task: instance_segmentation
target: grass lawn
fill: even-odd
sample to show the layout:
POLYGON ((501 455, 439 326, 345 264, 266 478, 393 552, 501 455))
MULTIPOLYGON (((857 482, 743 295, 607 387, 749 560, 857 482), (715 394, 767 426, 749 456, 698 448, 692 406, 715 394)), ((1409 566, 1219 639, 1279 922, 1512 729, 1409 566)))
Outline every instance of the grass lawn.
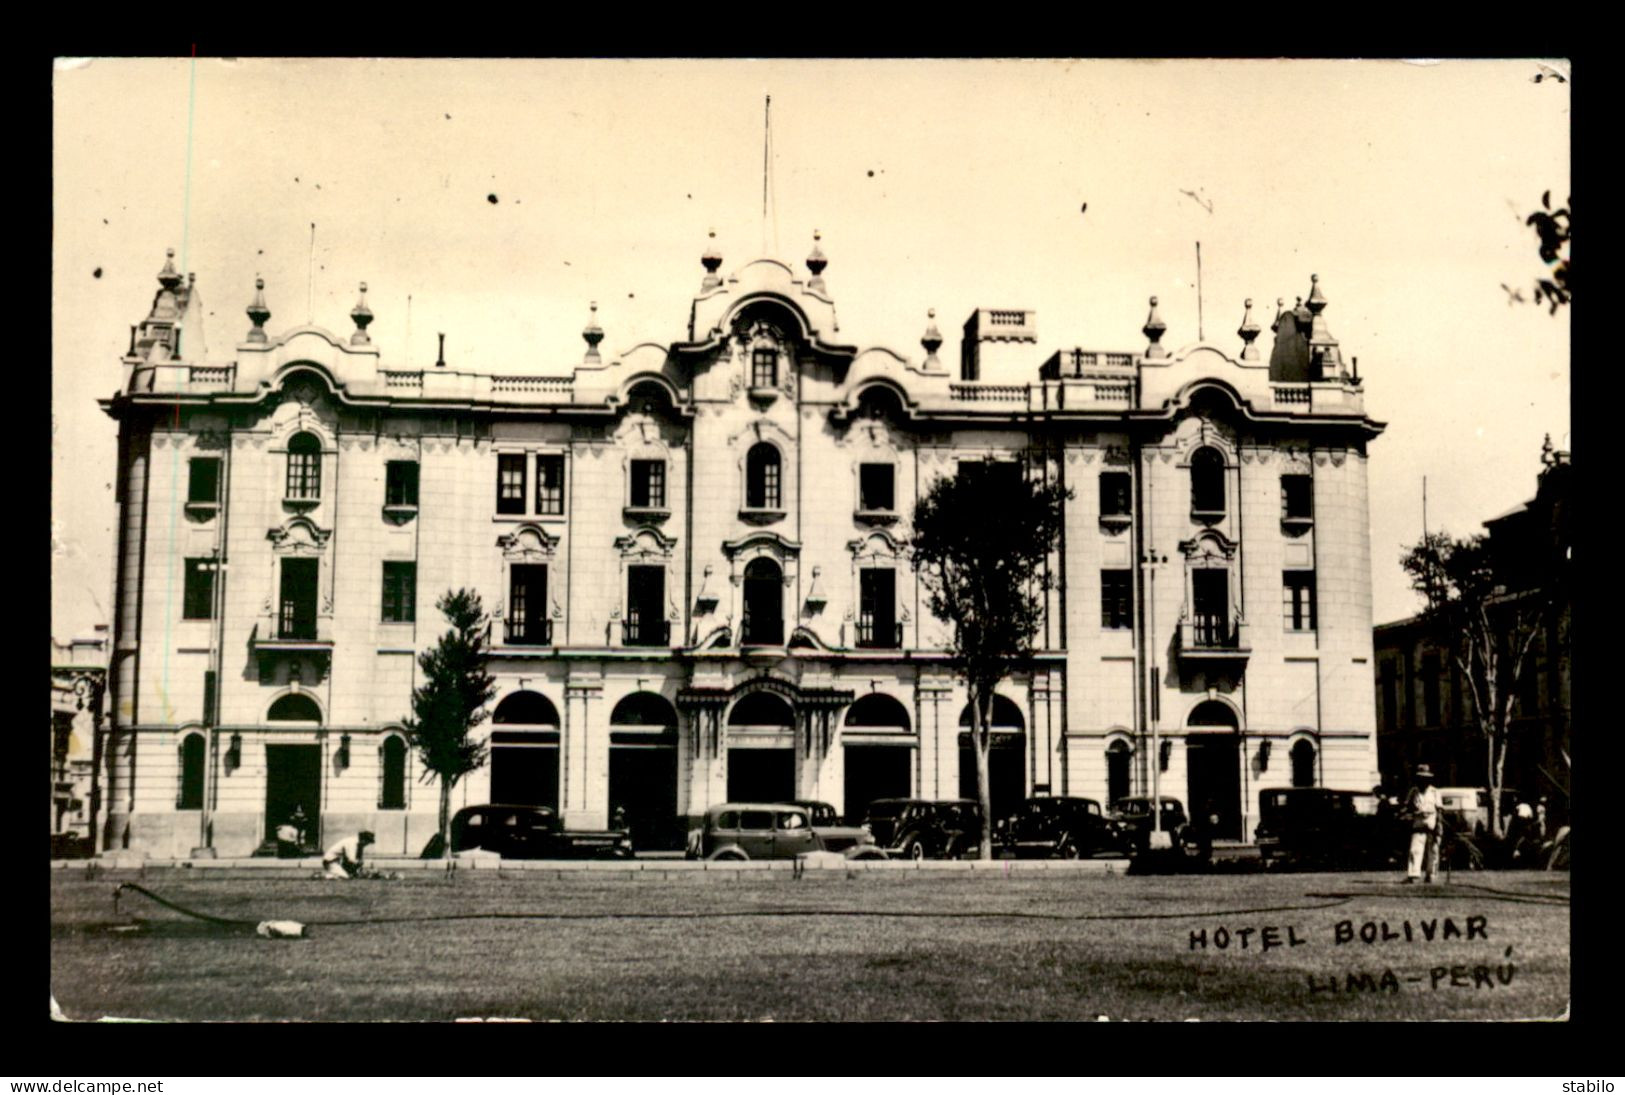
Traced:
POLYGON ((189 1020, 442 1020, 455 1018, 776 1020, 1381 1019, 1558 1017, 1566 1006, 1570 979, 1567 873, 1457 874, 1452 885, 1404 887, 1390 874, 1280 874, 1176 877, 958 872, 769 873, 554 877, 481 871, 380 881, 323 882, 297 875, 167 870, 148 871, 140 884, 179 904, 226 919, 295 919, 308 924, 307 939, 276 940, 188 918, 127 890, 115 916, 111 891, 134 872, 53 874, 52 982, 55 1000, 70 1019, 110 1016, 189 1020), (1398 939, 1362 942, 1361 925, 1385 922, 1398 939), (1335 943, 1337 924, 1352 920, 1353 940, 1335 943), (1265 926, 1276 927, 1280 945, 1262 948, 1265 926), (1207 931, 1207 948, 1192 950, 1191 932, 1207 931), (1423 939, 1423 922, 1436 922, 1434 941, 1423 939), (1446 917, 1462 934, 1444 939, 1446 917))

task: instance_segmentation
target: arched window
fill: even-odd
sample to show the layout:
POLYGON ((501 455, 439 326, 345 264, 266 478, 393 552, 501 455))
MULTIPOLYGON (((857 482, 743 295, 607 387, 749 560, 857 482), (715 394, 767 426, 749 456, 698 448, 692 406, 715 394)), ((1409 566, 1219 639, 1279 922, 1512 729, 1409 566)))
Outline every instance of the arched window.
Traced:
POLYGON ((741 641, 748 645, 778 645, 784 641, 783 616, 783 590, 782 573, 776 563, 766 558, 756 558, 749 563, 744 572, 743 595, 744 602, 741 641))
POLYGON ((314 700, 302 694, 290 694, 282 697, 272 704, 267 714, 268 721, 320 722, 321 718, 320 710, 314 700))
POLYGON ((380 748, 381 770, 381 788, 379 805, 381 809, 404 809, 406 804, 406 744, 399 735, 391 734, 385 738, 380 748))
POLYGON ((774 388, 777 382, 779 352, 775 345, 756 345, 752 350, 751 363, 751 387, 756 388, 774 388))
POLYGON ((857 700, 848 710, 844 722, 847 727, 879 729, 893 729, 908 732, 911 724, 906 708, 895 698, 881 693, 872 693, 857 700))
POLYGON ((1106 749, 1108 793, 1108 806, 1130 795, 1130 768, 1132 752, 1127 742, 1120 739, 1114 742, 1106 749))
POLYGON ((539 725, 556 727, 560 724, 556 707, 542 694, 527 690, 513 693, 502 700, 497 706, 492 717, 493 724, 539 725))
POLYGON ((177 809, 202 809, 204 800, 205 742, 202 733, 191 733, 184 737, 179 747, 179 790, 177 800, 177 809))
POLYGON ((321 459, 322 447, 319 438, 308 432, 301 432, 294 435, 288 446, 286 497, 292 499, 311 500, 320 499, 321 459))
POLYGON ((1197 449, 1190 462, 1192 509, 1193 513, 1208 516, 1221 516, 1226 512, 1225 463, 1223 456, 1210 446, 1197 449))
POLYGON ((1292 746, 1290 753, 1293 787, 1315 787, 1316 750, 1314 744, 1307 739, 1301 739, 1292 746))
POLYGON ((609 719, 612 726, 658 727, 664 729, 674 729, 677 725, 677 715, 671 704, 661 696, 650 692, 637 692, 627 696, 617 703, 609 719))
POLYGON ((746 491, 746 507, 754 509, 779 509, 782 503, 781 478, 781 461, 778 449, 768 442, 761 442, 752 447, 747 454, 746 467, 747 486, 746 491))
POLYGON ((766 691, 755 691, 741 697, 731 710, 727 720, 730 727, 752 726, 782 728, 787 729, 793 726, 794 715, 789 703, 777 694, 766 691))
MULTIPOLYGON (((1004 695, 994 695, 991 713, 991 724, 994 729, 1002 731, 1014 730, 1023 732, 1025 723, 1019 707, 1004 695)), ((959 722, 960 728, 971 728, 973 714, 971 705, 967 704, 962 710, 959 722)))

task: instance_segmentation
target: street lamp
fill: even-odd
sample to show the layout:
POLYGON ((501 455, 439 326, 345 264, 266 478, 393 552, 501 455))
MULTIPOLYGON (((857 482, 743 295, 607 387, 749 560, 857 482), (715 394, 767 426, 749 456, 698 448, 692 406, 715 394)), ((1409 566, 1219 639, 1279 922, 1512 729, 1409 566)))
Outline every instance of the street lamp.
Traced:
POLYGON ((1146 580, 1145 608, 1148 652, 1147 714, 1151 735, 1151 800, 1152 826, 1149 846, 1153 849, 1171 848, 1171 837, 1161 827, 1160 775, 1163 759, 1163 752, 1159 729, 1160 707, 1160 671, 1156 661, 1156 620, 1155 573, 1168 563, 1168 554, 1149 549, 1141 554, 1139 563, 1146 580))

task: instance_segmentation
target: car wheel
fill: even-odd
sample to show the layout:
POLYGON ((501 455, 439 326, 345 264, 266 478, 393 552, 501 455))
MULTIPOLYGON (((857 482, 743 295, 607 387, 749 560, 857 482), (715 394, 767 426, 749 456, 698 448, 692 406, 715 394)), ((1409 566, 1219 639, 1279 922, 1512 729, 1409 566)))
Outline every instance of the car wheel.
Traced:
POLYGON ((1057 857, 1063 859, 1079 859, 1081 854, 1079 849, 1072 839, 1068 838, 1062 841, 1058 847, 1056 853, 1057 857))
POLYGON ((902 849, 902 858, 918 861, 927 858, 925 845, 917 838, 910 838, 904 845, 902 849))
POLYGON ((749 858, 740 848, 731 847, 718 850, 707 858, 713 861, 743 861, 749 858))

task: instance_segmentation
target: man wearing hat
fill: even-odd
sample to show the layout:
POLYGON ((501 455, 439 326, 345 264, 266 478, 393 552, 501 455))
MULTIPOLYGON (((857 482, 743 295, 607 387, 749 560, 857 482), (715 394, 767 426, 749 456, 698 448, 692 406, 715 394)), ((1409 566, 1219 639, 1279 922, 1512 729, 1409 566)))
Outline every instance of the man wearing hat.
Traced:
POLYGON ((372 831, 362 831, 357 835, 337 842, 326 851, 323 857, 323 864, 326 878, 350 879, 359 876, 362 872, 365 849, 376 841, 372 831))
POLYGON ((1430 765, 1422 764, 1416 768, 1416 782, 1410 793, 1406 811, 1411 823, 1411 838, 1405 883, 1412 884, 1420 880, 1430 883, 1434 881, 1439 859, 1439 829, 1441 804, 1430 765))

